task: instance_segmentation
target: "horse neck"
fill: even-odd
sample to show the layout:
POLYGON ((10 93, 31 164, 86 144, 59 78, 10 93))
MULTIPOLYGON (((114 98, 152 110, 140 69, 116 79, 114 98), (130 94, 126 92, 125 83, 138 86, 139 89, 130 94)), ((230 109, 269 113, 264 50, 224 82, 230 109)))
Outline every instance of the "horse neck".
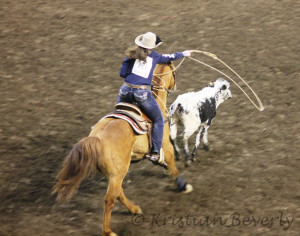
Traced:
MULTIPOLYGON (((161 110, 164 117, 166 117, 166 109, 167 95, 167 91, 162 88, 161 89, 155 90, 154 91, 154 96, 161 110)), ((161 86, 168 86, 167 82, 166 84, 167 78, 167 76, 170 76, 170 74, 166 74, 166 75, 159 76, 160 79, 156 78, 155 81, 161 86)), ((155 71, 156 74, 163 74, 167 72, 165 69, 165 66, 161 66, 161 68, 160 69, 155 71)))
POLYGON ((155 98, 161 110, 164 117, 166 117, 166 107, 167 97, 167 93, 164 89, 163 91, 159 90, 157 91, 155 91, 155 98))

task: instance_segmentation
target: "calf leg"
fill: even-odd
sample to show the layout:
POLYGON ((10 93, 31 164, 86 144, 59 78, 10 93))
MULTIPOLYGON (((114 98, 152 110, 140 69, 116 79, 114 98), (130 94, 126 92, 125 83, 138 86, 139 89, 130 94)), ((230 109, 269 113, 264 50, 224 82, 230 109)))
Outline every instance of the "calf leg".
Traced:
POLYGON ((210 150, 208 140, 208 136, 207 138, 208 134, 208 130, 209 126, 206 126, 204 130, 203 141, 204 145, 203 149, 207 151, 209 151, 210 150))
POLYGON ((197 130, 198 126, 190 124, 188 125, 190 126, 185 126, 184 134, 183 135, 183 139, 185 154, 186 162, 186 166, 190 166, 191 164, 192 158, 189 151, 188 140, 193 133, 197 130))
POLYGON ((194 161, 196 160, 195 155, 196 157, 197 150, 200 144, 204 134, 205 128, 202 126, 201 125, 198 133, 196 137, 196 142, 193 150, 191 156, 192 156, 192 160, 194 161))
POLYGON ((175 156, 176 160, 179 160, 180 158, 180 149, 178 145, 177 144, 176 138, 177 136, 177 122, 173 119, 171 117, 170 128, 170 137, 175 150, 175 156))

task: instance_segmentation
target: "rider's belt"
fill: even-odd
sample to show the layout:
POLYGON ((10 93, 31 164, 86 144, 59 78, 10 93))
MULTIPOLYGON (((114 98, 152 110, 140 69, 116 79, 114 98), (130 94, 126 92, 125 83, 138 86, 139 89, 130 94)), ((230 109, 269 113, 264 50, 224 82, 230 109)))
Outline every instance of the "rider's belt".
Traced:
POLYGON ((151 86, 149 85, 134 85, 124 82, 124 85, 131 88, 142 89, 146 90, 150 90, 151 88, 151 86))

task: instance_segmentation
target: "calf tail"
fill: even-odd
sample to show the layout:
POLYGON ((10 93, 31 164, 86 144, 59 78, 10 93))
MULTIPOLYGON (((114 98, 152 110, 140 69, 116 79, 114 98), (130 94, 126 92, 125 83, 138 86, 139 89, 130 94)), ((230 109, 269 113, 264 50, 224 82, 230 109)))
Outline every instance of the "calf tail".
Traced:
POLYGON ((175 112, 177 105, 178 104, 174 103, 170 106, 170 112, 169 113, 171 117, 175 112))
POLYGON ((171 116, 175 114, 176 113, 180 114, 181 113, 185 110, 184 109, 181 103, 173 103, 170 108, 170 114, 171 116))
POLYGON ((57 182, 52 193, 53 194, 58 193, 56 201, 61 203, 67 201, 71 198, 75 191, 78 187, 83 179, 88 176, 95 171, 98 165, 98 159, 100 156, 100 149, 101 145, 99 137, 87 137, 82 139, 76 144, 74 146, 67 157, 65 159, 57 176, 57 182))

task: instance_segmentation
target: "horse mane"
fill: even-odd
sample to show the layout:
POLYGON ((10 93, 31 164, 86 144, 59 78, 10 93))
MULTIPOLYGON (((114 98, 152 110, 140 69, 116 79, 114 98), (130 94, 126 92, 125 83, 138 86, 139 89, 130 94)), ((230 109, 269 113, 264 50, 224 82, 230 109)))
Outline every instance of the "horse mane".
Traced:
POLYGON ((155 74, 163 74, 164 66, 169 66, 172 71, 172 66, 170 65, 174 64, 170 61, 171 62, 161 63, 157 64, 157 66, 155 70, 154 79, 153 79, 156 84, 157 82, 157 85, 161 85, 162 81, 162 79, 158 76, 155 76, 155 74), (156 70, 158 67, 159 71, 156 71, 156 70), (157 80, 156 78, 160 78, 160 79, 157 80))

